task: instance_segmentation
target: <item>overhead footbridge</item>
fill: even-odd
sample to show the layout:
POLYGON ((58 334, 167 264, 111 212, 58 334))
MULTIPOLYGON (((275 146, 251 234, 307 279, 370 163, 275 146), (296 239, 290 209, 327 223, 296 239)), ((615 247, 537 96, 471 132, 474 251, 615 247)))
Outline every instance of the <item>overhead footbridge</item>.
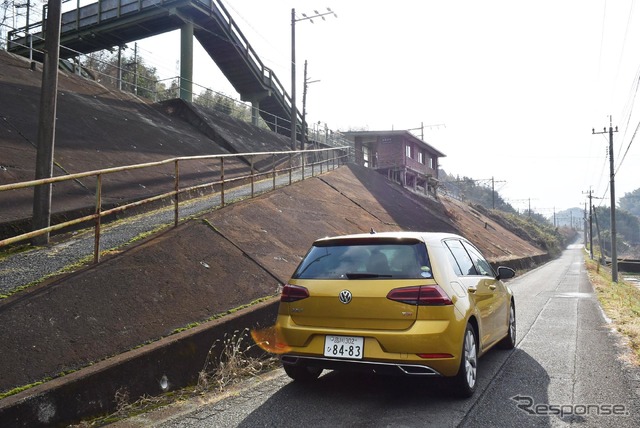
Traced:
MULTIPOLYGON (((291 135, 291 98, 273 72, 263 64, 220 0, 101 0, 95 3, 61 14, 60 59, 67 59, 97 51, 116 47, 152 36, 179 29, 181 33, 181 98, 191 101, 193 64, 193 38, 198 41, 243 99, 252 103, 254 115, 257 111, 273 131, 285 135, 291 135)), ((42 21, 11 31, 8 36, 8 51, 42 61, 44 46, 44 30, 42 21)), ((302 122, 301 115, 296 112, 296 123, 299 136, 302 122)))

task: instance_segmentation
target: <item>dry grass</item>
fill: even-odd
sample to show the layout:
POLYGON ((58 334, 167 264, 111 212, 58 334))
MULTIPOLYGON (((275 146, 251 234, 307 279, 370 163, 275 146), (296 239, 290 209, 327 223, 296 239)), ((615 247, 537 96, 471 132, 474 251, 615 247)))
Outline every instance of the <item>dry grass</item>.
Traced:
POLYGON ((225 335, 225 339, 216 341, 210 349, 203 368, 200 372, 195 386, 167 393, 160 396, 144 396, 134 402, 129 402, 129 391, 125 388, 119 389, 115 395, 116 411, 109 415, 84 422, 73 426, 80 428, 98 427, 148 412, 175 403, 211 393, 222 393, 230 386, 250 377, 256 376, 276 367, 278 360, 272 356, 258 358, 247 355, 255 345, 246 329, 241 332, 236 331, 230 336, 225 335))
POLYGON ((277 360, 271 356, 265 360, 247 356, 253 347, 257 346, 252 340, 249 334, 249 330, 245 329, 241 332, 236 331, 233 335, 213 344, 208 354, 204 368, 200 371, 195 391, 197 393, 203 394, 214 390, 221 391, 226 387, 248 377, 256 376, 268 369, 273 368, 277 360), (215 359, 217 347, 222 347, 219 357, 215 359))
POLYGON ((633 285, 626 283, 619 278, 618 283, 611 282, 611 271, 603 268, 595 261, 587 259, 586 264, 589 277, 605 313, 612 321, 614 328, 624 336, 632 350, 631 361, 635 366, 640 366, 640 289, 633 285))

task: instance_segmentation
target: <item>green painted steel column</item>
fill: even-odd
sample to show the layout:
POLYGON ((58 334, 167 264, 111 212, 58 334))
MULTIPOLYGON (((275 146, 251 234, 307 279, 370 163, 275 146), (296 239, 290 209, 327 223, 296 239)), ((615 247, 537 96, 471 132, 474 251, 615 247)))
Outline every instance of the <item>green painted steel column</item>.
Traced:
POLYGON ((192 102, 193 96, 193 49, 194 27, 192 22, 185 22, 181 29, 181 48, 180 71, 180 98, 186 101, 192 102))

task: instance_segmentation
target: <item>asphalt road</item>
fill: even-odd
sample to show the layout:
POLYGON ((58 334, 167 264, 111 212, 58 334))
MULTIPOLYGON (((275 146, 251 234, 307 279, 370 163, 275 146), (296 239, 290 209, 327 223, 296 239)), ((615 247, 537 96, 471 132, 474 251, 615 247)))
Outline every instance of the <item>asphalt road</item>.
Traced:
POLYGON ((244 383, 241 387, 221 397, 209 396, 162 412, 138 417, 115 425, 122 427, 153 426, 166 428, 181 427, 417 427, 427 426, 448 427, 550 427, 576 425, 582 427, 640 427, 640 370, 623 362, 626 349, 618 335, 610 330, 587 278, 581 246, 572 246, 563 253, 562 257, 509 282, 516 296, 518 339, 517 349, 510 351, 493 350, 480 359, 478 389, 475 396, 466 400, 457 399, 447 390, 447 384, 439 380, 380 377, 329 372, 313 384, 301 385, 291 382, 281 369, 244 383))

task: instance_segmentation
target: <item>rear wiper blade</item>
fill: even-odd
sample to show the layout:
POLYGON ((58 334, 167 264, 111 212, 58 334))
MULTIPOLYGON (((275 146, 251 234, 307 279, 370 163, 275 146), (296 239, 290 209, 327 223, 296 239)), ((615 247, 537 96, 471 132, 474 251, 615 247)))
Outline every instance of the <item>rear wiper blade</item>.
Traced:
POLYGON ((345 276, 349 279, 356 279, 377 278, 391 278, 392 276, 393 275, 378 274, 374 273, 360 272, 348 272, 350 273, 345 273, 345 276))

